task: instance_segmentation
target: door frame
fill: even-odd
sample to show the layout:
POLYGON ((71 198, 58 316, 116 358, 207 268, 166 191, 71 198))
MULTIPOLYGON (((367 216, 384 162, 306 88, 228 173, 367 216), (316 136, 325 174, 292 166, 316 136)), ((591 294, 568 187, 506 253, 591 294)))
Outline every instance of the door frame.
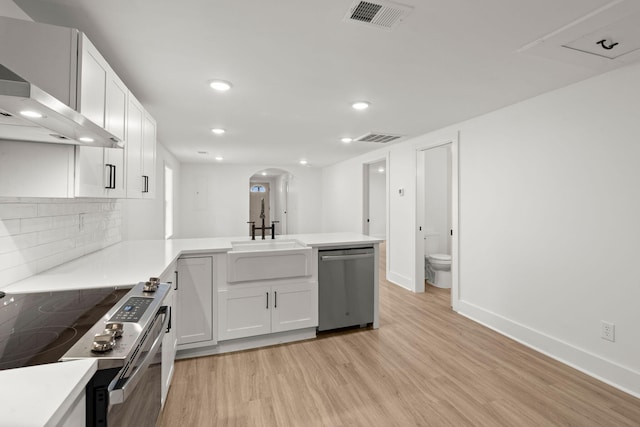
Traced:
POLYGON ((458 311, 458 305, 460 292, 459 287, 459 162, 459 132, 450 135, 431 140, 416 146, 416 205, 415 228, 416 232, 415 245, 415 258, 414 287, 416 292, 425 292, 424 275, 424 236, 423 223, 425 204, 425 197, 424 178, 425 174, 424 151, 451 144, 451 253, 452 260, 451 267, 452 280, 451 295, 451 304, 454 311, 458 311))

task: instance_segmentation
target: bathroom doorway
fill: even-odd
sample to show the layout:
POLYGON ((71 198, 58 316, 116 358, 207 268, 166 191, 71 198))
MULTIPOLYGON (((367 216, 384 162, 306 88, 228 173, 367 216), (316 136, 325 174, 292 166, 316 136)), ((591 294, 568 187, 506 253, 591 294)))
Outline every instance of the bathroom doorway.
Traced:
POLYGON ((456 310, 459 293, 458 277, 458 135, 425 144, 417 148, 416 186, 417 192, 416 237, 415 288, 417 292, 425 292, 425 281, 426 277, 440 285, 444 284, 451 286, 451 305, 456 310), (426 255, 431 255, 443 260, 450 256, 450 268, 443 268, 439 261, 426 261, 426 255))

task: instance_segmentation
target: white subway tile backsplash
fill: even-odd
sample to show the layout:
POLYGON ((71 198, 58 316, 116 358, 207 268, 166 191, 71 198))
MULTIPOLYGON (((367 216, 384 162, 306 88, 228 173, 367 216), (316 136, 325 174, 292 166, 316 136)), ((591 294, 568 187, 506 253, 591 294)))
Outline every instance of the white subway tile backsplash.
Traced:
POLYGON ((37 217, 37 204, 6 203, 0 203, 0 219, 24 218, 37 217))
POLYGON ((120 200, 86 199, 79 200, 71 199, 0 198, 0 287, 10 284, 84 255, 122 241, 122 204, 120 200))

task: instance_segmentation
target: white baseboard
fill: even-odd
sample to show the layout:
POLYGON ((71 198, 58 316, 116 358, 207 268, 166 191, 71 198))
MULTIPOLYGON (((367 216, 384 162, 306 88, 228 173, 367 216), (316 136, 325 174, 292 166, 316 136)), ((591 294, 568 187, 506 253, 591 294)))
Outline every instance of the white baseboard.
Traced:
POLYGON ((413 292, 415 292, 411 278, 389 271, 388 270, 386 276, 387 281, 397 285, 413 292))
POLYGON ((460 300, 457 305, 458 313, 518 342, 614 387, 635 397, 640 398, 640 373, 594 354, 523 325, 470 303, 460 300))

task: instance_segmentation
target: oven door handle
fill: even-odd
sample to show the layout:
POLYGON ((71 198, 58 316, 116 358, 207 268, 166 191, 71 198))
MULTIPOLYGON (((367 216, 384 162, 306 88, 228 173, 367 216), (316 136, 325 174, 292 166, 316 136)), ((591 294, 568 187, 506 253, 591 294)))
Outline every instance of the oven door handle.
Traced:
POLYGON ((119 379, 117 376, 108 386, 110 404, 120 404, 124 402, 135 388, 153 360, 161 345, 170 319, 167 306, 162 306, 158 312, 164 314, 163 323, 160 330, 161 332, 155 340, 150 349, 147 353, 144 359, 136 369, 133 375, 129 377, 125 384, 120 388, 116 389, 116 385, 119 379))

